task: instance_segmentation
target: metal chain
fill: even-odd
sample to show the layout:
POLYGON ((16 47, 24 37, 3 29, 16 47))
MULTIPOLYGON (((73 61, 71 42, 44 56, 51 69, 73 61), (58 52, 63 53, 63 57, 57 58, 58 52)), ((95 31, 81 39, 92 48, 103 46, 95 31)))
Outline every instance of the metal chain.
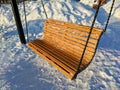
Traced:
POLYGON ((25 20, 26 30, 27 36, 27 40, 29 43, 29 35, 27 34, 29 34, 27 22, 26 10, 25 7, 25 0, 23 0, 23 6, 24 10, 25 20))
POLYGON ((42 6, 43 7, 46 18, 48 19, 48 16, 46 11, 45 8, 43 1, 41 0, 42 6))
POLYGON ((99 9, 101 5, 101 1, 100 1, 97 8, 94 18, 92 23, 88 37, 83 51, 81 56, 80 61, 78 67, 78 69, 75 75, 75 78, 78 73, 79 73, 80 67, 82 63, 83 59, 87 46, 88 45, 91 34, 94 27, 95 22, 99 12, 99 9))
MULTIPOLYGON (((1 25, 1 26, 0 30, 1 28, 0 33, 0 49, 2 49, 2 23, 1 25)), ((2 8, 0 3, 0 6, 2 12, 2 10, 2 8)), ((1 14, 3 13, 1 12, 0 16, 1 18, 1 14)), ((2 22, 0 18, 0 23, 2 22)))
POLYGON ((113 0, 109 14, 107 21, 105 26, 104 31, 105 32, 108 26, 112 12, 115 1, 116 0, 113 0))

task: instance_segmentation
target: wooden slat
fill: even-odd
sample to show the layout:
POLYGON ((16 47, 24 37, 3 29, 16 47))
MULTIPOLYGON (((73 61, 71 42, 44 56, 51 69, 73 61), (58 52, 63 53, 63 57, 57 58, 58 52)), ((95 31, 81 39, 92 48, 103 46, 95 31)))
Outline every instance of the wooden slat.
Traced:
MULTIPOLYGON (((57 59, 54 59, 55 61, 49 61, 51 63, 51 62, 55 62, 56 63, 55 65, 54 64, 51 65, 55 66, 59 70, 59 69, 62 69, 62 71, 60 70, 62 73, 65 74, 65 76, 67 76, 69 79, 72 79, 76 71, 76 70, 74 71, 70 69, 69 67, 64 66, 65 65, 65 63, 61 63, 58 61, 58 56, 57 59), (65 72, 64 70, 66 70, 65 72), (69 74, 68 74, 69 71, 69 74), (60 64, 58 65, 58 64, 60 64), (59 65, 61 65, 59 66, 59 65), (63 70, 63 69, 65 69, 63 70), (72 76, 71 76, 72 75, 72 76)), ((37 46, 40 45, 40 43, 39 44, 37 40, 28 44, 28 47, 31 48, 34 51, 39 54, 41 57, 46 58, 46 57, 43 57, 43 56, 46 56, 49 57, 49 58, 46 59, 50 59, 50 60, 53 60, 53 58, 50 59, 50 57, 52 57, 52 55, 49 54, 48 51, 45 51, 45 48, 42 48, 40 46, 37 46), (41 52, 42 49, 43 49, 43 52, 41 52), (41 53, 39 53, 40 51, 41 53), (37 43, 35 44, 35 43, 37 43), (42 55, 41 54, 42 53, 42 55), (47 53, 47 54, 46 54, 47 53)), ((90 62, 86 62, 86 60, 85 59, 83 60, 84 62, 82 62, 81 68, 85 68, 87 64, 90 62)), ((70 59, 66 59, 71 62, 70 59)), ((73 65, 70 66, 70 67, 73 67, 73 65)), ((58 55, 61 53, 58 53, 58 55)), ((41 43, 42 45, 43 43, 41 43)), ((53 55, 54 58, 54 55, 53 55)), ((63 60, 64 61, 65 59, 63 60)), ((53 52, 54 52, 54 51, 53 52)))
MULTIPOLYGON (((59 66, 64 67, 62 68, 69 72, 71 72, 71 74, 74 74, 75 71, 71 69, 63 63, 61 63, 58 59, 58 57, 57 57, 53 55, 51 55, 51 54, 48 50, 46 53, 46 50, 42 48, 40 48, 34 44, 33 43, 32 41, 31 44, 32 42, 31 46, 35 48, 33 49, 40 51, 41 52, 48 58, 55 63, 61 65, 59 66), (54 56, 54 57, 53 58, 53 56, 54 56), (56 58, 57 58, 57 59, 56 59, 56 58)), ((30 46, 29 44, 28 46, 30 46)))
MULTIPOLYGON (((82 54, 82 51, 81 52, 79 48, 74 50, 74 47, 73 47, 73 50, 71 49, 70 50, 69 49, 67 49, 69 46, 65 45, 66 47, 64 48, 64 46, 62 46, 60 47, 61 43, 65 44, 62 42, 57 44, 57 45, 60 46, 56 48, 60 48, 61 49, 61 51, 68 51, 68 52, 65 53, 70 53, 76 57, 80 58, 81 53, 82 54), (69 50, 69 51, 68 50, 69 50), (77 51, 76 50, 77 50, 77 51)), ((86 51, 86 55, 89 56, 93 55, 93 52, 90 52, 90 51, 86 51), (88 53, 88 54, 87 54, 88 53)), ((51 43, 53 46, 55 43, 51 43)), ((90 50, 88 49, 88 50, 90 50)))
MULTIPOLYGON (((30 48, 44 59, 49 62, 49 63, 55 67, 62 73, 67 77, 70 79, 72 79, 76 72, 72 73, 65 70, 59 65, 55 63, 52 61, 50 60, 52 59, 53 60, 55 59, 43 51, 35 49, 37 48, 35 47, 29 43, 28 46, 30 48), (51 59, 47 58, 46 55, 48 55, 51 59)), ((64 66, 64 65, 63 64, 63 66, 64 66)), ((69 70, 69 69, 68 68, 68 70, 69 70)))
MULTIPOLYGON (((66 28, 64 24, 64 26, 60 26, 52 25, 47 24, 45 27, 45 28, 53 30, 60 31, 62 30, 62 32, 66 32, 69 31, 69 33, 72 32, 74 34, 82 35, 81 34, 85 35, 83 34, 88 35, 90 31, 90 28, 87 28, 89 32, 85 32, 84 29, 84 28, 82 28, 78 30, 77 30, 73 28, 72 29, 67 27, 66 28)), ((94 32, 94 27, 92 33, 94 36, 96 34, 97 35, 101 34, 101 32, 97 33, 94 32)), ((87 29, 85 29, 85 30, 86 30, 87 29)))
MULTIPOLYGON (((36 40, 37 43, 40 45, 42 45, 44 48, 47 48, 47 49, 52 50, 55 55, 57 52, 58 56, 62 57, 61 56, 68 61, 69 60, 70 63, 73 64, 77 65, 80 62, 80 57, 77 59, 76 56, 73 55, 73 54, 67 54, 66 52, 64 53, 64 51, 61 51, 61 50, 56 50, 53 46, 50 46, 51 45, 45 42, 43 40, 36 40), (49 48, 47 48, 49 46, 49 48)), ((89 58, 86 55, 85 58, 89 60, 89 58)), ((80 55, 79 55, 80 56, 80 55)), ((89 56, 90 57, 90 56, 89 56)))
MULTIPOLYGON (((79 44, 80 43, 72 42, 72 41, 70 42, 70 40, 64 38, 61 38, 59 36, 56 36, 56 38, 54 38, 55 35, 53 35, 53 37, 50 36, 49 34, 46 34, 47 37, 44 37, 45 40, 48 40, 48 41, 51 40, 51 42, 54 41, 53 43, 56 43, 55 41, 59 41, 59 44, 62 44, 62 42, 66 42, 67 44, 65 47, 67 47, 67 45, 72 46, 72 45, 77 47, 79 47, 79 48, 76 48, 76 49, 73 47, 73 50, 75 50, 76 51, 76 49, 77 49, 78 52, 80 48, 82 50, 84 49, 85 45, 79 44), (62 41, 63 39, 64 41, 62 41)), ((88 44, 88 51, 90 51, 91 53, 94 52, 94 49, 96 48, 95 45, 92 47, 92 46, 90 47, 90 45, 88 44)), ((57 43, 58 44, 58 43, 57 43)), ((65 44, 65 43, 64 43, 65 44)))
MULTIPOLYGON (((44 45, 45 46, 50 46, 49 49, 53 50, 57 50, 56 49, 59 50, 60 53, 63 53, 64 52, 63 56, 66 57, 66 55, 69 56, 69 60, 71 57, 71 60, 77 59, 77 57, 73 56, 73 54, 68 53, 65 51, 60 50, 62 49, 57 49, 59 48, 52 46, 54 45, 51 46, 50 43, 47 42, 43 40, 38 40, 36 41, 44 45)), ((69 50, 70 48, 69 46, 68 49, 70 52, 72 50, 69 50)), ((59 51, 55 52, 57 53, 59 51)), ((79 58, 80 58, 80 57, 79 56, 79 58)))
MULTIPOLYGON (((51 24, 56 24, 56 26, 58 26, 62 25, 63 26, 64 24, 65 27, 74 28, 77 30, 81 30, 80 29, 84 31, 89 32, 90 27, 89 26, 85 26, 81 25, 73 24, 66 22, 61 21, 57 20, 49 19, 45 21, 45 25, 46 23, 51 24)), ((94 28, 94 32, 97 33, 104 31, 103 30, 99 28, 94 28)))
MULTIPOLYGON (((81 36, 80 34, 80 36, 73 34, 69 34, 71 33, 65 32, 61 33, 59 30, 59 32, 54 30, 50 31, 52 30, 48 29, 43 32, 46 34, 51 33, 55 35, 61 37, 59 38, 63 37, 67 39, 71 39, 69 40, 74 41, 78 43, 85 44, 87 39, 88 35, 85 37, 86 36, 81 36), (79 38, 80 38, 80 39, 79 40, 79 38)), ((96 44, 97 40, 94 38, 95 39, 92 38, 91 37, 89 42, 92 44, 96 44)), ((97 37, 95 38, 98 38, 98 34, 97 37)), ((94 36, 96 36, 95 34, 94 36)))
MULTIPOLYGON (((63 30, 59 30, 59 31, 51 29, 50 28, 49 26, 48 29, 46 27, 44 32, 46 33, 45 34, 53 33, 51 34, 53 35, 54 34, 55 35, 61 37, 59 38, 63 37, 67 39, 69 39, 67 38, 71 39, 72 42, 72 40, 78 43, 80 43, 85 44, 87 39, 87 37, 89 35, 85 33, 83 34, 87 35, 86 37, 82 37, 81 35, 76 35, 72 33, 71 34, 67 32, 63 32, 63 30), (79 40, 79 38, 80 38, 80 39, 79 40), (81 40, 82 39, 84 40, 81 40)), ((92 33, 90 40, 89 41, 91 45, 94 44, 96 44, 97 42, 98 41, 94 39, 99 39, 99 36, 101 35, 93 34, 92 33)), ((83 35, 82 32, 81 34, 83 35)), ((92 45, 94 46, 96 45, 92 45)))
MULTIPOLYGON (((76 52, 76 50, 79 52, 83 51, 83 50, 85 46, 83 45, 76 46, 75 44, 77 43, 72 42, 68 43, 68 41, 61 38, 62 39, 58 39, 57 36, 55 39, 48 35, 46 38, 43 38, 48 41, 53 39, 55 43, 56 40, 58 42, 57 46, 59 43, 62 47, 63 49, 65 46, 65 49, 69 49, 76 52), (63 40, 64 40, 64 41, 63 42, 63 40)), ((94 53, 94 50, 96 49, 93 49, 97 47, 91 48, 92 47, 87 47, 87 50, 92 53, 94 53)), ((53 43, 53 42, 52 41, 52 43, 53 43)))
MULTIPOLYGON (((61 27, 60 30, 59 27, 57 28, 58 27, 54 28, 51 28, 51 25, 46 25, 44 29, 47 29, 44 31, 48 30, 46 31, 56 32, 60 32, 64 34, 67 34, 71 36, 71 35, 77 38, 79 38, 79 36, 83 37, 84 39, 87 35, 88 36, 89 33, 83 32, 82 32, 79 30, 78 29, 75 33, 75 30, 71 32, 73 32, 74 33, 67 32, 65 31, 70 31, 70 29, 69 28, 65 29, 64 28, 62 29, 61 27), (57 29, 59 29, 58 31, 57 29)), ((91 38, 96 39, 100 38, 99 37, 99 35, 102 33, 100 31, 100 34, 99 34, 95 33, 92 32, 91 37, 91 38)), ((63 26, 62 25, 62 27, 63 27, 63 26)))
MULTIPOLYGON (((65 48, 67 47, 68 43, 76 45, 84 49, 85 46, 84 46, 86 42, 87 38, 88 37, 82 37, 83 38, 85 38, 84 42, 83 40, 76 39, 72 37, 75 36, 76 36, 76 37, 81 39, 81 37, 80 37, 79 36, 81 34, 89 35, 88 34, 88 33, 82 31, 82 33, 76 32, 76 33, 80 34, 79 35, 74 35, 74 33, 71 33, 67 34, 69 33, 64 31, 69 31, 65 29, 68 29, 72 31, 70 32, 75 32, 75 29, 74 31, 73 31, 67 27, 66 26, 63 22, 60 21, 60 24, 58 20, 58 22, 54 20, 53 21, 52 25, 51 22, 50 24, 48 20, 47 25, 46 24, 44 30, 45 28, 45 36, 46 36, 48 37, 44 37, 49 41, 49 40, 56 40, 54 39, 56 36, 57 40, 58 38, 63 41, 67 42, 67 45, 64 46, 66 46, 65 48), (57 26, 56 24, 57 22, 57 26)), ((100 33, 96 33, 96 30, 94 30, 95 29, 98 29, 96 28, 93 29, 92 35, 91 35, 93 39, 90 38, 89 42, 90 42, 88 45, 88 47, 86 51, 87 54, 87 52, 92 55, 95 51, 96 45, 100 35, 97 34, 101 34, 101 31, 98 32, 100 33)), ((83 29, 90 29, 90 27, 86 27, 85 25, 85 28, 84 28, 83 25, 81 29, 85 30, 83 29)), ((50 22, 52 21, 51 19, 50 22)), ((80 30, 76 30, 79 31, 80 31, 80 30)), ((81 50, 83 49, 78 49, 81 50)), ((73 27, 72 29, 74 29, 73 27)), ((52 41, 54 42, 56 41, 52 41)), ((62 46, 61 44, 60 46, 62 46)), ((74 47, 73 49, 75 49, 74 47)))
MULTIPOLYGON (((46 52, 51 54, 51 55, 56 57, 56 59, 57 57, 59 61, 65 64, 69 67, 74 70, 78 70, 77 69, 78 64, 77 66, 78 63, 75 64, 75 60, 74 63, 72 63, 74 59, 73 60, 67 57, 68 56, 63 56, 63 54, 59 52, 54 49, 51 48, 51 46, 47 46, 41 45, 44 43, 40 44, 40 41, 38 44, 38 41, 35 42, 32 43, 37 46, 38 47, 39 47, 45 51, 46 49, 47 51, 46 52), (69 60, 69 61, 68 62, 68 60, 69 60)), ((63 51, 63 53, 64 53, 64 52, 63 51)))
MULTIPOLYGON (((35 40, 28 43, 28 47, 30 47, 30 48, 41 56, 58 69, 66 76, 71 79, 73 78, 76 72, 77 71, 81 56, 82 56, 83 51, 85 47, 86 42, 90 31, 90 27, 89 26, 85 26, 73 24, 56 20, 49 19, 45 21, 44 28, 44 35, 43 40, 35 40)), ((87 67, 87 66, 91 61, 91 60, 94 55, 97 44, 101 34, 102 34, 102 29, 97 28, 93 28, 92 33, 87 46, 83 59, 80 69, 81 70, 82 70, 87 67)))
MULTIPOLYGON (((49 46, 50 45, 41 40, 36 40, 36 43, 44 47, 44 48, 47 48, 48 50, 52 50, 52 51, 54 54, 58 54, 56 55, 57 57, 62 57, 62 60, 65 60, 67 62, 68 61, 68 65, 70 63, 71 65, 70 66, 75 66, 76 67, 75 65, 77 65, 77 67, 80 61, 80 59, 77 60, 75 56, 73 57, 73 55, 68 55, 65 53, 63 51, 61 52, 60 50, 58 51, 56 49, 54 49, 54 47, 51 46, 49 46), (49 47, 48 46, 49 46, 49 47), (48 48, 47 47, 48 47, 48 48)), ((85 67, 86 64, 86 62, 87 64, 90 62, 89 60, 92 58, 92 57, 89 56, 89 57, 88 56, 84 56, 84 61, 81 66, 80 66, 85 67)), ((80 55, 79 55, 80 56, 80 55)))

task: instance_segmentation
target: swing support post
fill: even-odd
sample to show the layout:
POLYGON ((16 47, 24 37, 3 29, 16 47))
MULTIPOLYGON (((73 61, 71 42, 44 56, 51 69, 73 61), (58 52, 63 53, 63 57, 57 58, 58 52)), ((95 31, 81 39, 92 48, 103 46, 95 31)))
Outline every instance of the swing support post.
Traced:
POLYGON ((16 0, 11 0, 11 3, 12 9, 16 23, 17 28, 20 40, 22 44, 26 44, 25 36, 24 33, 21 21, 19 13, 17 4, 16 0))

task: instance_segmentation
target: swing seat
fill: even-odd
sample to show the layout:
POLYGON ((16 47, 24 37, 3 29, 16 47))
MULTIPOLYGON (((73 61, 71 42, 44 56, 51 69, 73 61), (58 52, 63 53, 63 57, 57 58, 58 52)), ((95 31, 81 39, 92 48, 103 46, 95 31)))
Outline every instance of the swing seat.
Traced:
POLYGON ((52 65, 58 69, 60 71, 66 76, 70 79, 74 79, 76 77, 76 73, 83 71, 90 63, 92 59, 95 54, 98 42, 101 35, 103 31, 102 29, 98 28, 93 28, 92 33, 89 40, 88 44, 86 48, 85 53, 82 59, 82 62, 79 69, 78 69, 80 61, 80 59, 82 55, 83 51, 85 47, 86 42, 90 31, 90 27, 88 26, 78 25, 60 21, 51 19, 47 19, 44 24, 44 34, 42 39, 39 39, 31 41, 27 44, 29 48, 30 48, 35 52, 41 56, 41 57, 47 61, 52 65))

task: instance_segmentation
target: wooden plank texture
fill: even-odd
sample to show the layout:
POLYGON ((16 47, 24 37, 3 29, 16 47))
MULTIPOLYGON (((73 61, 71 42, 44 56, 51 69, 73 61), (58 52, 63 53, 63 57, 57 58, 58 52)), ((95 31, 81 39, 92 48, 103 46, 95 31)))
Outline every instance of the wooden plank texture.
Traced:
MULTIPOLYGON (((44 24, 44 36, 42 40, 35 40, 31 41, 28 43, 28 47, 30 48, 38 54, 45 59, 51 64, 57 68, 59 70, 66 76, 70 79, 74 79, 73 78, 75 74, 78 69, 78 67, 82 53, 85 47, 86 42, 90 31, 90 27, 88 26, 78 25, 60 21, 51 19, 47 19, 44 24)), ((80 69, 81 70, 82 70, 87 67, 93 57, 95 53, 96 47, 99 39, 101 35, 103 30, 99 28, 93 28, 91 36, 84 55, 80 69)))

